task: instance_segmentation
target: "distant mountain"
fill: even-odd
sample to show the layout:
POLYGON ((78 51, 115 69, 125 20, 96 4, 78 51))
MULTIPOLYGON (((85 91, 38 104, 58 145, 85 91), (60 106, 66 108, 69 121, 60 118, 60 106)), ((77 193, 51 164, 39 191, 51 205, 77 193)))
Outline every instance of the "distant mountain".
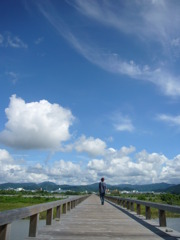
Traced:
POLYGON ((156 184, 151 184, 139 185, 135 185, 125 184, 119 185, 117 186, 119 190, 136 190, 142 192, 148 192, 152 191, 157 192, 164 190, 172 186, 174 186, 173 184, 161 183, 154 183, 156 184))
POLYGON ((175 194, 180 194, 180 184, 174 186, 172 186, 166 189, 165 192, 167 192, 175 194))
MULTIPOLYGON (((96 183, 88 185, 79 185, 75 186, 69 185, 58 185, 52 182, 43 182, 38 184, 30 182, 28 183, 8 183, 0 184, 0 189, 4 189, 13 188, 13 189, 22 188, 26 190, 33 190, 42 189, 48 191, 55 191, 60 188, 65 191, 68 190, 79 192, 84 191, 93 192, 97 192, 98 190, 98 183, 96 183)), ((135 190, 141 192, 148 192, 152 191, 157 192, 165 192, 180 193, 180 184, 178 185, 169 184, 165 183, 158 183, 154 184, 140 185, 122 184, 116 185, 111 185, 107 184, 107 188, 111 190, 115 190, 116 189, 122 191, 124 190, 129 191, 135 190)))

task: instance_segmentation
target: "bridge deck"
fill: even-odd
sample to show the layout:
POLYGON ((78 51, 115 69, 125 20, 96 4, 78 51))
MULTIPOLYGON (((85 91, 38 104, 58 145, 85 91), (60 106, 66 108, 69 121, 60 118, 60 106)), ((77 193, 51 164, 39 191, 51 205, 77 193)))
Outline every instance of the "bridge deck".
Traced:
POLYGON ((92 195, 80 204, 66 214, 61 215, 61 221, 57 222, 51 226, 47 226, 40 230, 36 238, 27 238, 25 239, 44 240, 71 240, 69 239, 78 240, 87 240, 96 239, 101 240, 118 239, 139 239, 137 240, 146 239, 150 240, 163 239, 178 239, 176 238, 167 237, 167 234, 162 232, 162 235, 157 232, 156 233, 152 231, 128 216, 120 210, 105 201, 105 205, 100 205, 100 201, 98 197, 94 195, 92 195))

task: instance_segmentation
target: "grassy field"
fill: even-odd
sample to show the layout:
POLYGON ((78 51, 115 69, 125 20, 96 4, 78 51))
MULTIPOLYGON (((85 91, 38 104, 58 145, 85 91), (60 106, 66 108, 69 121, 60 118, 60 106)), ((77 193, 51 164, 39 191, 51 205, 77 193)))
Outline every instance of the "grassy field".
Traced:
MULTIPOLYGON (((10 210, 12 209, 25 207, 38 204, 59 200, 63 198, 63 196, 58 198, 56 197, 52 194, 39 192, 37 197, 37 193, 33 196, 28 196, 27 193, 20 193, 15 195, 15 192, 12 192, 12 196, 6 196, 7 192, 1 192, 0 190, 0 194, 3 193, 0 197, 0 211, 10 210), (26 197, 23 195, 26 194, 26 197)), ((180 195, 171 194, 167 193, 163 194, 145 193, 137 194, 118 194, 116 193, 112 195, 114 195, 119 196, 125 198, 131 198, 140 200, 153 202, 166 204, 173 205, 179 205, 180 207, 180 195)), ((153 208, 151 208, 151 217, 154 218, 158 218, 158 210, 153 208)), ((166 216, 169 217, 180 217, 180 214, 170 213, 171 212, 166 212, 166 216)), ((141 214, 145 216, 145 207, 141 205, 141 214)), ((46 215, 46 212, 44 212, 40 214, 40 219, 44 219, 46 215)), ((135 212, 136 210, 136 203, 135 205, 135 212)), ((29 191, 28 194, 30 194, 29 191)))
MULTIPOLYGON (((2 211, 15 209, 17 208, 21 208, 26 207, 43 203, 51 202, 52 201, 56 201, 61 199, 63 198, 57 198, 49 196, 48 197, 40 196, 25 197, 21 195, 17 196, 15 195, 13 196, 0 196, 0 212, 2 211)), ((42 212, 41 214, 40 212, 40 219, 44 219, 46 216, 46 212, 42 212)), ((55 212, 54 213, 55 215, 55 212)))
MULTIPOLYGON (((140 193, 136 194, 112 194, 123 198, 131 198, 139 200, 152 202, 166 204, 171 205, 175 205, 180 206, 180 195, 173 194, 167 193, 156 194, 152 193, 140 193)), ((151 218, 158 218, 158 214, 159 214, 157 209, 153 208, 151 208, 151 218)), ((166 216, 169 217, 179 217, 180 219, 180 214, 173 213, 169 212, 166 212, 166 216)), ((145 206, 141 206, 141 214, 145 216, 145 206)), ((136 205, 135 203, 135 209, 134 209, 136 212, 136 205)))

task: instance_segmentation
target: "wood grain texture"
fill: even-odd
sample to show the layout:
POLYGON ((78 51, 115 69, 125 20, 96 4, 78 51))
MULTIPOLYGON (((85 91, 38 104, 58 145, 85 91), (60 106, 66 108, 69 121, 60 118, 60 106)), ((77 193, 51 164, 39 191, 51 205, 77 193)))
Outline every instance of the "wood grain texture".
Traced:
MULTIPOLYGON (((100 204, 99 196, 92 195, 70 211, 67 212, 67 214, 62 215, 61 221, 55 223, 51 226, 47 226, 40 230, 38 236, 33 240, 69 240, 71 239, 76 240, 95 239, 99 240, 120 239, 131 239, 144 240, 146 239, 151 240, 164 239, 168 239, 165 233, 162 232, 162 235, 157 234, 144 226, 126 214, 109 203, 105 202, 105 206, 100 204)), ((31 238, 25 238, 29 240, 33 238, 31 238)))

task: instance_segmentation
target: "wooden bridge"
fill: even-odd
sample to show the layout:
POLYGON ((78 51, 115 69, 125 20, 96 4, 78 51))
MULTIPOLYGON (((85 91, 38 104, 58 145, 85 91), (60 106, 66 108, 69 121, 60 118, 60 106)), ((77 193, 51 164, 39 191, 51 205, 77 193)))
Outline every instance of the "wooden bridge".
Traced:
MULTIPOLYGON (((159 224, 154 224, 150 220, 138 215, 136 213, 126 209, 118 204, 106 200, 105 205, 101 205, 100 202, 99 197, 95 195, 92 195, 88 197, 79 198, 61 201, 63 215, 58 209, 60 209, 57 204, 57 214, 55 219, 52 223, 52 211, 46 207, 48 209, 46 222, 47 226, 37 231, 37 219, 35 214, 31 217, 30 232, 31 237, 27 237, 26 240, 71 240, 69 239, 78 240, 90 239, 105 240, 113 239, 115 240, 120 239, 131 240, 135 239, 140 240, 142 239, 155 240, 159 239, 176 240, 180 239, 180 233, 173 231, 167 233, 168 227, 159 227, 159 224)), ((8 239, 6 234, 0 234, 0 240, 8 239)), ((177 207, 177 211, 180 211, 180 208, 177 207)), ((3 230, 2 225, 0 230, 3 230)))

